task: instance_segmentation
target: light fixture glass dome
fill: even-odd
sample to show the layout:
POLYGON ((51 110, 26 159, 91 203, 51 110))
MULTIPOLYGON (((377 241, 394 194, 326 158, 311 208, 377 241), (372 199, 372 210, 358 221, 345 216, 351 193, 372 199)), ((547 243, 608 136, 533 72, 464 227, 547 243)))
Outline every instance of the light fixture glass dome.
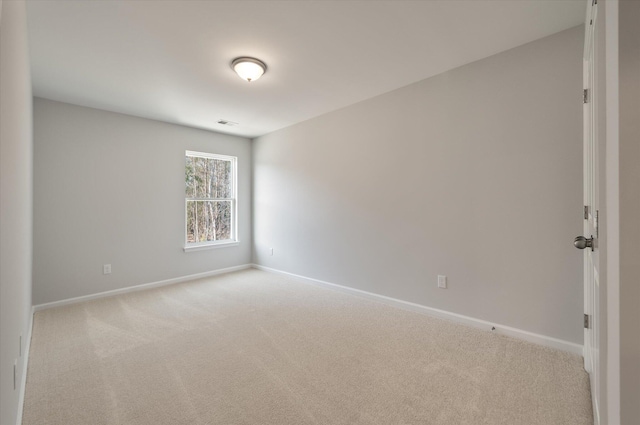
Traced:
POLYGON ((265 63, 257 59, 248 57, 240 57, 233 60, 231 65, 233 70, 243 79, 249 82, 254 81, 258 79, 265 73, 267 68, 265 63))

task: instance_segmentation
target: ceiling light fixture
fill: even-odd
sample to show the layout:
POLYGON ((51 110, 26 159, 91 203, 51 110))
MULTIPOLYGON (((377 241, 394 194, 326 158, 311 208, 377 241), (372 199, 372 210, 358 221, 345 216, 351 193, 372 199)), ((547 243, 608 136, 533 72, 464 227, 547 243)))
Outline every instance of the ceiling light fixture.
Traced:
POLYGON ((257 59, 249 57, 238 57, 232 61, 231 66, 234 71, 243 79, 249 82, 254 81, 260 78, 266 71, 267 67, 265 63, 257 59))

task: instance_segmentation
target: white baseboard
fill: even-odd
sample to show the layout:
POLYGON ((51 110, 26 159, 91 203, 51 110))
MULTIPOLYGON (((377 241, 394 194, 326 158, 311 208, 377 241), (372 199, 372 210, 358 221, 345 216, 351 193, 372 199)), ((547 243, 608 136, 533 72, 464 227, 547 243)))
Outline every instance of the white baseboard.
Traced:
MULTIPOLYGON (((477 328, 512 337, 548 347, 572 353, 583 356, 583 346, 578 344, 487 321, 442 310, 369 292, 295 274, 255 264, 247 264, 238 266, 201 273, 155 282, 68 299, 33 306, 33 312, 60 306, 132 292, 213 276, 251 268, 294 277, 306 283, 312 284, 377 301, 407 310, 449 320, 477 328)), ((25 373, 23 378, 26 379, 26 361, 25 364, 25 373)), ((29 345, 31 335, 29 334, 29 345)), ((31 323, 29 332, 31 332, 31 323)))
POLYGON ((251 264, 242 265, 226 268, 174 278, 160 281, 137 285, 78 297, 36 305, 34 307, 34 312, 46 309, 107 297, 159 287, 188 281, 237 271, 252 268, 251 264))
POLYGON ((568 352, 582 356, 583 354, 583 346, 578 344, 543 335, 538 334, 515 328, 483 320, 409 302, 373 293, 311 278, 263 266, 254 263, 252 267, 264 271, 281 274, 293 277, 307 283, 327 288, 362 297, 407 310, 435 317, 449 320, 469 326, 523 340, 540 345, 568 352))
POLYGON ((35 311, 32 306, 30 315, 28 328, 26 337, 28 338, 23 342, 24 346, 24 350, 22 353, 22 367, 21 384, 18 403, 18 407, 16 425, 21 425, 22 421, 24 404, 26 387, 28 365, 32 333, 33 325, 33 316, 35 311))

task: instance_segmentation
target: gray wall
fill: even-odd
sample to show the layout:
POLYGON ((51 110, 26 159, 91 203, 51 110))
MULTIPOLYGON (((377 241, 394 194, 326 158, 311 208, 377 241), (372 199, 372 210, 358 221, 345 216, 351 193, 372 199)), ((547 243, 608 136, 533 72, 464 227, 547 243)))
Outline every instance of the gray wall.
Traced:
POLYGON ((34 110, 34 245, 33 292, 34 304, 38 304, 246 264, 251 261, 251 142, 247 139, 36 98, 34 110), (239 246, 220 248, 184 253, 184 160, 185 149, 238 156, 239 214, 239 246), (112 264, 112 275, 102 275, 102 265, 112 264))
POLYGON ((582 344, 582 254, 573 248, 572 239, 582 231, 582 117, 581 96, 583 27, 577 27, 254 140, 254 261, 260 265, 385 295, 582 344), (436 287, 437 274, 449 276, 449 290, 436 287))
POLYGON ((16 420, 24 359, 20 354, 20 335, 24 336, 22 346, 24 352, 30 318, 31 306, 32 228, 32 155, 33 151, 32 136, 32 99, 26 25, 25 3, 17 1, 5 1, 1 3, 0 30, 0 424, 14 424, 16 420), (13 368, 15 359, 18 361, 18 389, 13 389, 13 368))
POLYGON ((620 193, 620 334, 621 424, 640 424, 640 258, 638 252, 638 242, 640 238, 640 222, 637 217, 640 210, 640 31, 638 24, 640 20, 640 1, 619 1, 619 72, 620 84, 619 101, 620 125, 619 129, 620 193))

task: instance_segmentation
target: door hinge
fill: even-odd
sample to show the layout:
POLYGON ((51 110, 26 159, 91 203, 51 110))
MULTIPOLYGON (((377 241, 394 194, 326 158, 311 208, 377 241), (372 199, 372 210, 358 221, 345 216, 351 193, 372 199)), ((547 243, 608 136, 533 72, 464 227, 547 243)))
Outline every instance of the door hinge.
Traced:
POLYGON ((583 104, 589 103, 588 102, 588 89, 584 89, 583 92, 583 104))
POLYGON ((584 314, 583 324, 585 329, 590 329, 590 316, 588 314, 584 314))

